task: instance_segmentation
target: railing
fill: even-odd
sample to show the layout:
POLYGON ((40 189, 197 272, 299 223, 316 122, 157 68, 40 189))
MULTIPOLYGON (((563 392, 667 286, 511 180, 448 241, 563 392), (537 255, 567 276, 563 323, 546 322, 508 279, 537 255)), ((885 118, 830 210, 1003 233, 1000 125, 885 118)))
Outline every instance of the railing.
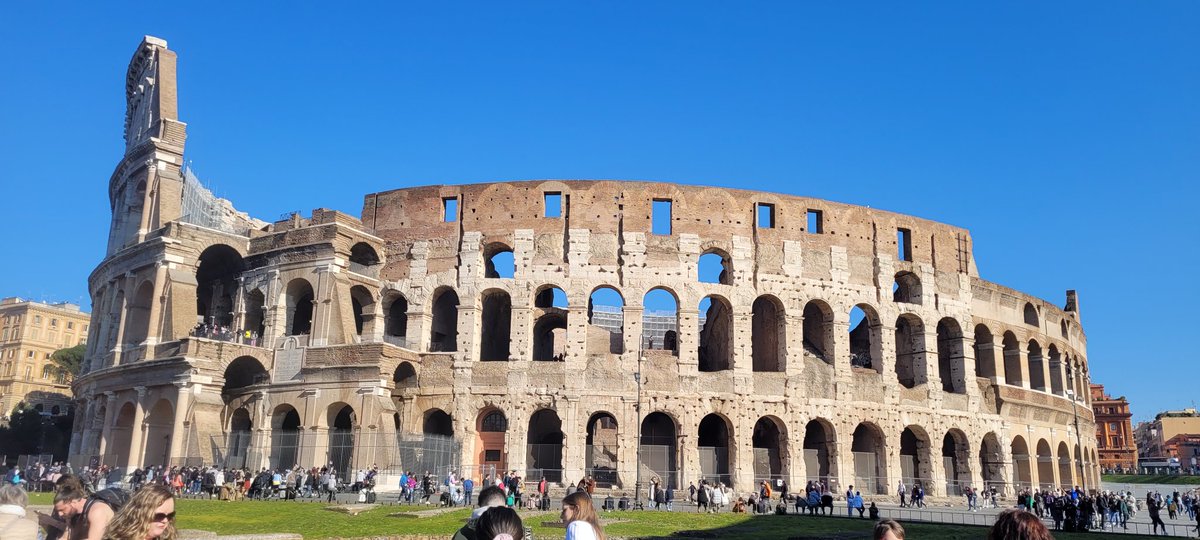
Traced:
POLYGON ((380 269, 382 265, 378 264, 372 265, 365 265, 354 262, 349 262, 349 271, 353 273, 374 279, 378 279, 380 269))
POLYGON ((189 336, 204 339, 226 342, 236 343, 244 345, 259 347, 262 338, 256 332, 252 332, 250 337, 246 337, 245 331, 235 331, 227 328, 205 327, 198 327, 189 332, 189 336))

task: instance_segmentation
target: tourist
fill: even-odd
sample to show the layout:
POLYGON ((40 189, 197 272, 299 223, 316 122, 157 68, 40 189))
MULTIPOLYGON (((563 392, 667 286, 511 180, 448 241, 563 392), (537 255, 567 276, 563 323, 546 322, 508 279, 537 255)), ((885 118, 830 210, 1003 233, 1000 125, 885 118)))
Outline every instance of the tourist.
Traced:
POLYGON ((565 540, 606 540, 599 522, 597 513, 590 496, 582 490, 564 498, 561 517, 566 529, 565 540))
POLYGON ((1038 517, 1031 512, 1014 509, 1008 509, 999 514, 995 523, 989 531, 987 540, 1053 540, 1050 532, 1038 517))
POLYGON ((869 511, 869 518, 872 520, 879 520, 880 515, 879 510, 874 501, 870 504, 869 511))
POLYGON ((162 485, 150 484, 136 492, 116 514, 106 528, 103 540, 174 540, 176 532, 174 527, 175 511, 174 498, 171 490, 162 485))
POLYGON ((709 509, 709 504, 712 491, 707 486, 706 482, 702 480, 697 492, 696 503, 697 513, 702 512, 708 513, 709 509))
POLYGON ((484 488, 480 491, 477 507, 472 513, 466 524, 455 533, 452 540, 476 540, 477 536, 477 526, 479 520, 485 512, 492 508, 505 507, 506 495, 501 487, 493 485, 484 488))
POLYGON ((7 483, 0 487, 0 540, 29 540, 37 537, 38 531, 38 523, 26 517, 26 507, 28 503, 28 496, 24 489, 18 485, 7 483))
POLYGON ((903 480, 900 480, 897 487, 897 491, 899 499, 899 504, 902 508, 907 506, 905 498, 907 493, 905 484, 904 484, 903 480))
POLYGON ((1160 515, 1162 506, 1160 502, 1152 495, 1148 493, 1147 496, 1147 507, 1149 515, 1152 521, 1153 530, 1154 534, 1158 535, 1158 527, 1161 526, 1164 534, 1168 533, 1166 527, 1160 515))
POLYGON ((875 527, 873 531, 873 540, 904 540, 905 536, 904 528, 897 521, 890 519, 885 519, 880 521, 875 527))
POLYGON ((67 539, 72 540, 99 540, 114 514, 124 501, 124 492, 112 489, 103 490, 89 497, 83 491, 72 488, 66 488, 56 493, 53 506, 56 513, 67 521, 67 539))
POLYGON ((522 540, 525 536, 525 529, 522 521, 516 511, 505 507, 487 507, 475 523, 475 539, 480 540, 522 540))

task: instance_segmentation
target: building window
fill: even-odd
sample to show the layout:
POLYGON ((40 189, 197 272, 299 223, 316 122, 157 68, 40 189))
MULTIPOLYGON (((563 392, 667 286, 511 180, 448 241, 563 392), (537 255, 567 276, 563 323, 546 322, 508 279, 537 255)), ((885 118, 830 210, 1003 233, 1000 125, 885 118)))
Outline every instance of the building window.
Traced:
POLYGON ((73 322, 69 321, 67 323, 67 329, 69 329, 69 330, 74 328, 74 326, 73 322))
POLYGON ((50 379, 52 368, 49 364, 43 367, 42 376, 42 380, 46 380, 50 379))
POLYGON ((42 321, 40 315, 35 315, 34 320, 34 324, 36 325, 40 325, 42 321))
POLYGON ((58 322, 57 319, 53 319, 53 317, 50 321, 50 325, 52 328, 57 327, 58 322))
POLYGON ((652 202, 652 234, 659 235, 670 235, 672 232, 672 201, 669 199, 654 199, 652 202))
POLYGON ((35 354, 35 352, 33 351, 27 351, 27 358, 34 358, 35 354))
POLYGON ((807 232, 813 234, 819 234, 823 233, 823 212, 819 210, 809 209, 807 211, 807 232))
POLYGON ((32 366, 27 366, 25 372, 25 380, 31 380, 32 366))
POLYGON ((551 218, 557 218, 562 217, 562 195, 558 192, 544 192, 544 217, 551 218))
POLYGON ((911 230, 903 228, 897 228, 897 256, 900 261, 912 261, 912 247, 911 230))
POLYGON ((500 450, 485 450, 485 454, 484 459, 485 462, 496 462, 500 461, 501 455, 500 450))
POLYGON ((443 222, 452 222, 457 221, 458 209, 458 202, 457 198, 452 197, 442 198, 443 206, 443 222))
POLYGON ((775 228, 775 207, 773 204, 765 203, 758 203, 756 208, 757 210, 757 227, 766 229, 775 228))

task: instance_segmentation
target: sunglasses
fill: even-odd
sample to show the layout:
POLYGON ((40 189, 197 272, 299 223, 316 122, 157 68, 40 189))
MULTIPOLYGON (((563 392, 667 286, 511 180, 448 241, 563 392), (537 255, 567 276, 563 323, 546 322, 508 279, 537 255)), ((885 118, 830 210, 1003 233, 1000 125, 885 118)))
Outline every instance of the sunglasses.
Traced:
POLYGON ((177 515, 174 511, 170 513, 155 513, 151 521, 155 522, 168 521, 173 521, 177 515))

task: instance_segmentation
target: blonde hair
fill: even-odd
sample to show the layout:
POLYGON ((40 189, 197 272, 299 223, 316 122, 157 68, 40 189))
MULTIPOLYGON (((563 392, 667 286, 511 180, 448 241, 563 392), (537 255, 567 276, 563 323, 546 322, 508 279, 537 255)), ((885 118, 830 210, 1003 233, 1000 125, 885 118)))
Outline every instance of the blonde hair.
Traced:
MULTIPOLYGON (((106 529, 102 540, 142 540, 146 538, 152 524, 157 508, 167 501, 173 499, 173 492, 168 488, 159 484, 148 484, 133 494, 128 502, 116 513, 106 529)), ((167 525, 163 533, 159 536, 159 540, 173 540, 177 537, 173 519, 167 525)))
MULTIPOLYGON (((575 510, 572 516, 572 521, 583 521, 590 524, 596 535, 599 540, 606 540, 605 535, 599 523, 599 518, 591 497, 586 491, 578 491, 569 495, 564 498, 562 504, 574 506, 575 510)), ((563 525, 569 525, 569 522, 563 525)))

